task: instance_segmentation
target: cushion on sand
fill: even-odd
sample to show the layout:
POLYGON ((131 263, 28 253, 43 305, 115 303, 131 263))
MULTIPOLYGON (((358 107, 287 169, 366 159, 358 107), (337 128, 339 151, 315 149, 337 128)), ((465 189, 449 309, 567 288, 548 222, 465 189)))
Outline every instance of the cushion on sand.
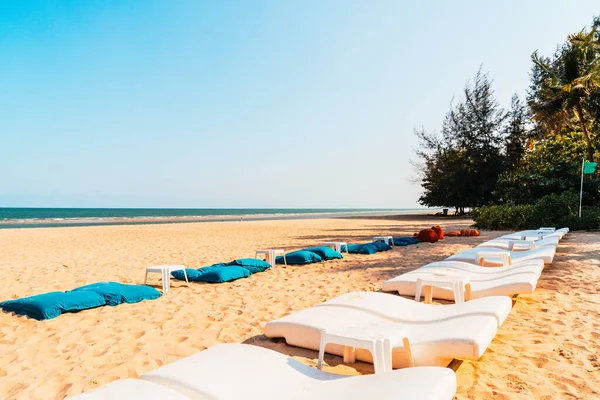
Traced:
POLYGON ((396 238, 393 238, 394 244, 396 246, 405 246, 409 245, 418 244, 419 242, 420 241, 416 238, 412 237, 400 237, 396 238))
POLYGON ((417 237, 420 242, 429 242, 434 243, 438 241, 439 239, 436 232, 432 229, 423 229, 418 233, 417 237))
MULTIPOLYGON (((286 258, 287 264, 292 265, 304 265, 323 261, 322 257, 315 253, 310 251, 303 250, 299 250, 286 254, 286 258)), ((282 256, 278 256, 276 259, 276 264, 284 264, 284 260, 282 256)))
POLYGON ((314 247, 303 249, 305 251, 309 251, 315 253, 320 256, 323 260, 341 259, 343 258, 342 254, 326 246, 317 246, 319 247, 314 247))
POLYGON ((459 231, 447 231, 449 232, 445 232, 444 235, 450 237, 456 237, 461 236, 461 232, 459 231))
POLYGON ((51 292, 43 294, 12 300, 5 301, 0 303, 0 307, 5 311, 27 316, 39 320, 43 320, 55 318, 65 312, 73 312, 85 309, 98 307, 106 304, 104 297, 94 292, 51 292))
POLYGON ((442 227, 438 225, 431 227, 431 229, 433 229, 435 231, 438 236, 438 239, 441 240, 444 238, 444 233, 442 227))
POLYGON ((124 284, 116 282, 99 282, 74 289, 70 292, 93 292, 105 298, 106 305, 114 306, 123 303, 136 303, 145 300, 153 300, 161 297, 161 293, 155 288, 145 285, 136 285, 124 284))
MULTIPOLYGON (((192 269, 186 269, 186 273, 189 281, 212 283, 221 283, 236 280, 242 278, 246 278, 252 274, 248 269, 236 265, 216 264, 214 265, 200 268, 196 270, 192 269)), ((170 274, 175 278, 181 280, 185 280, 185 278, 182 271, 174 271, 170 274)))
POLYGON ((390 245, 386 243, 379 241, 375 242, 373 242, 372 245, 374 245, 377 249, 378 253, 380 251, 388 251, 392 249, 390 245))
POLYGON ((252 274, 262 272, 271 267, 269 263, 265 261, 260 259, 250 258, 245 258, 243 259, 238 259, 231 262, 224 264, 227 266, 237 266, 242 267, 248 270, 252 274))
POLYGON ((228 282, 242 278, 246 278, 251 275, 250 271, 248 269, 238 266, 230 266, 219 265, 215 266, 207 267, 199 269, 200 275, 199 279, 201 282, 214 283, 219 283, 228 282))
MULTIPOLYGON (((199 282, 199 278, 201 274, 198 269, 185 268, 187 269, 185 269, 188 280, 188 281, 199 282)), ((179 280, 185 280, 185 277, 183 271, 179 270, 175 271, 172 271, 171 274, 172 277, 179 280)), ((207 268, 209 267, 204 267, 207 268)))
POLYGON ((378 248, 372 243, 366 243, 364 244, 349 244, 348 247, 348 253, 353 254, 368 254, 366 255, 374 254, 378 252, 378 248))

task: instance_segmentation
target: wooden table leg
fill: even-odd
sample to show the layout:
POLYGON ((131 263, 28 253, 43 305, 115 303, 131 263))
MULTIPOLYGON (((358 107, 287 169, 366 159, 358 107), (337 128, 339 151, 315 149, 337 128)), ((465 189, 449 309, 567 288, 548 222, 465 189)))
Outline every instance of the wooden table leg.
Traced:
POLYGON ((425 288, 425 298, 424 303, 426 304, 430 304, 432 303, 432 299, 433 287, 430 285, 426 285, 425 288))
POLYGON ((465 286, 465 301, 467 301, 472 300, 472 296, 471 285, 472 284, 468 283, 465 286))
POLYGON ((409 339, 405 337, 404 339, 403 337, 403 343, 404 349, 408 362, 408 367, 413 367, 414 365, 414 360, 412 355, 412 351, 410 345, 409 339))
POLYGON ((349 346, 344 346, 343 355, 343 361, 346 363, 355 363, 356 360, 355 355, 355 347, 349 346))

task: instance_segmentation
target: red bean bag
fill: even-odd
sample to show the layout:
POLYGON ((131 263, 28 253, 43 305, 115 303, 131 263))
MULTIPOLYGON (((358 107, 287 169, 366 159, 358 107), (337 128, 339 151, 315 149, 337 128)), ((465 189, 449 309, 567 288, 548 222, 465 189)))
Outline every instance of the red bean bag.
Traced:
POLYGON ((420 242, 429 242, 434 243, 438 241, 439 239, 437 233, 432 229, 423 229, 418 233, 417 238, 418 238, 420 242))
POLYGON ((444 238, 444 233, 442 227, 438 225, 431 227, 431 229, 433 229, 435 231, 438 236, 438 239, 441 240, 444 238))
POLYGON ((448 237, 456 237, 461 236, 461 232, 457 231, 448 231, 450 232, 445 232, 444 235, 448 237))
POLYGON ((478 230, 474 229, 464 229, 460 231, 462 237, 463 236, 480 236, 480 232, 478 230))

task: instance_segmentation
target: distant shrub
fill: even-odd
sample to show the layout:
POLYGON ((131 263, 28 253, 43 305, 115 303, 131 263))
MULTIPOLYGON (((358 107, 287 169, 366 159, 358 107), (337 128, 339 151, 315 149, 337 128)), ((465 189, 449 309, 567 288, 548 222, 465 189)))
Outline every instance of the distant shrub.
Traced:
POLYGON ((562 226, 566 226, 573 230, 581 230, 600 229, 600 209, 588 206, 584 206, 582 209, 582 216, 580 220, 577 215, 573 215, 566 218, 562 226))
MULTIPOLYGON (((577 193, 571 192, 564 192, 560 194, 552 194, 542 197, 534 206, 532 218, 533 229, 542 226, 564 226, 568 223, 575 223, 573 217, 578 218, 579 197, 577 193)), ((575 229, 575 227, 568 227, 575 229)))
POLYGON ((565 192, 560 194, 552 194, 542 197, 535 205, 521 205, 509 204, 484 206, 474 211, 473 216, 477 227, 483 229, 536 229, 543 226, 568 227, 573 230, 596 229, 600 228, 600 208, 588 207, 583 207, 581 220, 578 216, 579 198, 577 193, 571 192, 565 192))
POLYGON ((473 211, 473 218, 475 222, 475 226, 481 229, 490 229, 494 230, 505 229, 524 229, 531 225, 531 219, 533 211, 533 206, 527 204, 521 205, 505 204, 503 205, 487 205, 473 211))

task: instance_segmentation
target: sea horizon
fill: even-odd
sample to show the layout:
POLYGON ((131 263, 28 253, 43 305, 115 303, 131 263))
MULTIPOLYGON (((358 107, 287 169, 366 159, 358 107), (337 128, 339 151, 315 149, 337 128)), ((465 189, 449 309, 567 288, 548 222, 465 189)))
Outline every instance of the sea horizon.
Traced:
POLYGON ((171 223, 229 221, 250 220, 299 219, 337 217, 370 216, 379 216, 399 214, 417 214, 421 212, 432 212, 438 209, 426 208, 141 208, 131 207, 99 208, 89 207, 84 208, 68 207, 63 208, 55 207, 0 207, 0 229, 52 227, 112 225, 158 224, 171 223))

